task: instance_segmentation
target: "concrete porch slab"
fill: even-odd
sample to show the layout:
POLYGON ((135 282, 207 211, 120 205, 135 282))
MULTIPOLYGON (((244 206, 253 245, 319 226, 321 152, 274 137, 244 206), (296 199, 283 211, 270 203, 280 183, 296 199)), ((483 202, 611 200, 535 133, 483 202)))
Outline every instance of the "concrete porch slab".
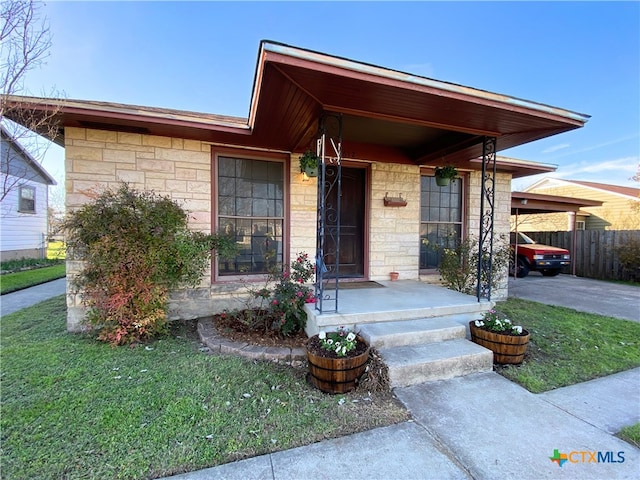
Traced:
MULTIPOLYGON (((356 324, 372 323, 456 315, 459 323, 480 317, 481 313, 491 308, 495 302, 484 301, 478 302, 475 297, 434 285, 412 280, 392 281, 379 281, 385 288, 339 290, 338 313, 319 313, 313 304, 307 304, 305 308, 308 317, 306 332, 309 336, 315 335, 319 330, 343 325, 349 328, 354 328, 356 324)), ((328 308, 333 308, 333 303, 327 303, 328 308)))

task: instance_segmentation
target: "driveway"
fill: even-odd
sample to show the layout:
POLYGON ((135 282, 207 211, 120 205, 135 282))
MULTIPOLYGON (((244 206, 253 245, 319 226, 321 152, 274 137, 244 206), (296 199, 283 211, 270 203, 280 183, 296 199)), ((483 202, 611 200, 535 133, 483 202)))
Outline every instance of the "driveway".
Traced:
POLYGON ((509 279, 509 297, 521 298, 546 304, 566 307, 581 311, 640 322, 640 286, 634 286, 564 275, 560 275, 556 277, 545 277, 537 272, 531 272, 526 278, 509 279))

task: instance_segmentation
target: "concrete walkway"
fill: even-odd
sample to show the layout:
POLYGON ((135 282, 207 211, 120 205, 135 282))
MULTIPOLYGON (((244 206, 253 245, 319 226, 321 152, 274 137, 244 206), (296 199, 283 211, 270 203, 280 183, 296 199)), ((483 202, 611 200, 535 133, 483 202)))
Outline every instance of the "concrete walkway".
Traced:
POLYGON ((66 294, 66 278, 61 278, 32 287, 0 296, 0 315, 3 316, 33 305, 53 297, 66 294))
POLYGON ((509 297, 516 297, 551 305, 567 307, 580 311, 592 313, 640 322, 640 287, 565 275, 560 275, 556 277, 545 277, 537 272, 532 272, 527 277, 519 279, 509 278, 509 297))
POLYGON ((173 480, 238 479, 272 479, 276 480, 316 478, 380 479, 513 479, 569 478, 594 479, 638 479, 640 471, 640 450, 612 435, 620 427, 640 422, 640 368, 539 395, 533 394, 495 373, 484 373, 397 389, 395 393, 411 412, 414 420, 357 434, 172 477, 173 480), (569 458, 562 466, 550 460, 556 450, 569 458))

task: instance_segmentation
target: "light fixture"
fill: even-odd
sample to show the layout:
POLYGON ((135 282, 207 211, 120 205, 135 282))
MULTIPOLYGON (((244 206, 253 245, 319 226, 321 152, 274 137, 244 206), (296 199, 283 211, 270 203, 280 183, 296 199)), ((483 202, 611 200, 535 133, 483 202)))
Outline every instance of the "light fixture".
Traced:
POLYGON ((524 198, 520 200, 520 202, 522 205, 526 205, 528 203, 528 199, 524 198))

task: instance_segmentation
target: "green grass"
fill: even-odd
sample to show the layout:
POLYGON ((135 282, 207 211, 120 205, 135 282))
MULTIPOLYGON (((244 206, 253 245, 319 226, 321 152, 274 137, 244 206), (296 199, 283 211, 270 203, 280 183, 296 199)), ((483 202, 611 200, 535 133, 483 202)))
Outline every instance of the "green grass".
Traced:
POLYGON ((52 266, 32 269, 14 273, 11 273, 0 276, 0 294, 4 294, 9 293, 29 287, 67 276, 66 275, 66 264, 60 264, 52 266))
POLYGON ((504 313, 517 324, 521 325, 532 334, 527 354, 523 363, 519 366, 498 367, 497 371, 504 376, 520 384, 532 392, 537 393, 589 380, 640 366, 640 323, 580 312, 566 308, 546 305, 521 299, 511 298, 506 301, 497 303, 496 309, 504 313))
POLYGON ((96 342, 87 336, 68 334, 65 330, 65 298, 61 296, 2 318, 1 352, 2 356, 2 413, 0 417, 3 478, 130 479, 151 478, 195 470, 247 457, 306 444, 407 419, 408 414, 387 394, 371 395, 366 392, 334 396, 324 394, 307 385, 304 370, 232 357, 213 356, 200 352, 190 324, 175 324, 172 335, 144 346, 115 348, 96 342))
POLYGON ((638 448, 640 448, 640 423, 623 428, 618 434, 619 437, 632 444, 638 448))

